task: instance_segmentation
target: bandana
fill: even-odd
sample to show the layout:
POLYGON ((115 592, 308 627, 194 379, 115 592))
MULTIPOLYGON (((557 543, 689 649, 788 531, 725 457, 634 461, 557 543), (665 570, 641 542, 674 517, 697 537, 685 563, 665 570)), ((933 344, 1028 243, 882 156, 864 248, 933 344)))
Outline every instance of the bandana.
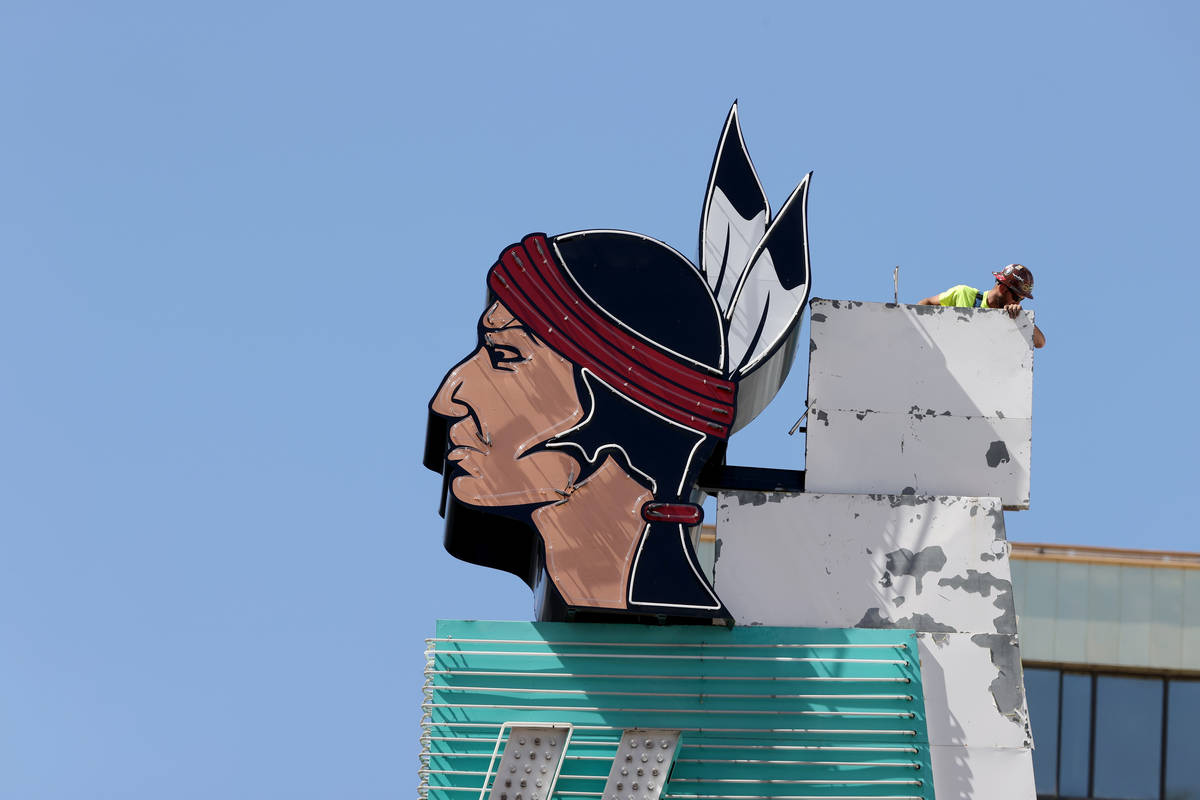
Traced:
POLYGON ((726 440, 734 418, 735 384, 683 364, 652 343, 631 335, 603 316, 570 286, 544 235, 532 233, 519 244, 509 247, 489 272, 488 285, 492 292, 525 326, 556 351, 581 368, 588 369, 617 392, 659 414, 694 431, 726 440))

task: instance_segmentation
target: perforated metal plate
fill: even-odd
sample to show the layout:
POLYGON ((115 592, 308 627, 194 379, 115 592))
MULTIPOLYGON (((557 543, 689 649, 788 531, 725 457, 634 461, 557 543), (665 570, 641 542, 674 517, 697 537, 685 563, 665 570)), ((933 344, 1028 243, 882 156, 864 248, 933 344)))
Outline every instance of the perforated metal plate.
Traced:
POLYGON ((488 800, 548 800, 554 790, 571 732, 569 725, 511 727, 506 745, 495 774, 488 800))
POLYGON ((656 729, 631 729, 623 732, 618 749, 603 792, 603 800, 657 800, 661 796, 679 747, 680 731, 656 729))

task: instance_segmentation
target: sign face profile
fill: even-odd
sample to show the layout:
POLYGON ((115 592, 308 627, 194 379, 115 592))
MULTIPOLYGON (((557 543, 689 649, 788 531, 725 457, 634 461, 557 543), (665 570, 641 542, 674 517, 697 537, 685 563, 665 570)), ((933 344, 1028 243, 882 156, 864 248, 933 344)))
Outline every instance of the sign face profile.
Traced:
POLYGON ((729 620, 730 614, 700 569, 687 529, 702 520, 696 478, 722 442, 753 419, 778 392, 791 366, 810 281, 806 215, 809 172, 774 217, 744 145, 735 103, 726 119, 710 175, 700 226, 700 266, 659 240, 624 230, 587 230, 550 236, 537 232, 504 249, 487 274, 488 300, 478 323, 476 348, 449 370, 430 402, 424 464, 442 475, 446 550, 462 560, 515 573, 534 590, 538 617, 544 620, 630 616, 729 620))

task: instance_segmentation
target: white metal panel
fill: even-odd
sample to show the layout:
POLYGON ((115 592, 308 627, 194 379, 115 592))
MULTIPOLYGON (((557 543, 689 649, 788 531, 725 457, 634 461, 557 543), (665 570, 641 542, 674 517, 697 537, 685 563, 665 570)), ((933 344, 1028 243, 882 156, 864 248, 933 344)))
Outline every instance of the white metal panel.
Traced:
POLYGON ((1026 418, 1032 417, 1032 312, 1025 312, 1015 320, 1002 311, 813 299, 811 309, 810 397, 819 400, 822 408, 891 411, 930 408, 957 416, 996 416, 1026 418))
POLYGON ((987 417, 966 417, 941 414, 822 410, 818 399, 815 413, 810 412, 806 461, 806 490, 813 492, 873 492, 895 494, 914 492, 918 494, 1001 497, 1008 508, 1029 507, 1029 480, 1031 445, 1031 420, 987 417))
POLYGON ((715 585, 741 624, 910 627, 917 630, 936 793, 939 799, 1030 800, 1035 796, 1028 723, 1002 510, 998 498, 726 492, 718 497, 715 585))
POLYGON ((998 749, 957 746, 933 746, 930 750, 936 800, 1033 800, 1036 796, 1031 751, 1026 749, 998 749))
POLYGON ((903 493, 906 487, 922 494, 1001 497, 1008 508, 1028 508, 1032 403, 1032 316, 1026 311, 1015 320, 1000 311, 819 300, 812 301, 809 389, 810 410, 806 448, 807 487, 810 491, 903 493))
POLYGON ((715 587, 740 624, 829 627, 897 627, 928 631, 1016 634, 1015 612, 1002 512, 997 498, 724 492, 718 497, 715 587))
POLYGON ((1021 748, 1032 746, 1017 637, 1013 635, 949 633, 918 633, 922 677, 930 745, 959 745, 973 747, 1021 748))
POLYGON ((1015 636, 955 634, 918 634, 935 793, 938 800, 1032 800, 1036 797, 1031 750, 1032 740, 1023 688, 1019 649, 1015 636))

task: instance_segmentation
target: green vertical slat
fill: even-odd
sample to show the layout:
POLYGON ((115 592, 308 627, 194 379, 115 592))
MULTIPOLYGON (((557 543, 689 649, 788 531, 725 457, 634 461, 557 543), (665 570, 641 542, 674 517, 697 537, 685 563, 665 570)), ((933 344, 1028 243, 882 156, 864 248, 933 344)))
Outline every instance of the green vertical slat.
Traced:
POLYGON ((1119 651, 1121 591, 1119 566, 1106 564, 1089 564, 1087 648, 1087 662, 1094 664, 1119 664, 1119 651))
POLYGON ((1018 620, 1022 654, 1027 659, 1053 660, 1057 637, 1056 624, 1057 586, 1056 563, 1013 559, 1011 565, 1014 575, 1022 574, 1023 591, 1017 596, 1022 604, 1018 620))
POLYGON ((1082 663, 1087 661, 1087 652, 1089 609, 1089 565, 1084 563, 1050 562, 1047 566, 1054 568, 1057 574, 1056 589, 1056 606, 1045 610, 1045 614, 1054 620, 1054 631, 1053 648, 1048 657, 1032 653, 1026 654, 1024 637, 1021 642, 1023 658, 1082 663))
POLYGON ((1183 569, 1157 568, 1152 570, 1152 603, 1149 666, 1164 669, 1180 669, 1183 665, 1180 658, 1182 640, 1181 633, 1182 629, 1183 569))
POLYGON ((683 730, 683 744, 665 798, 696 797, 934 797, 915 637, 911 631, 843 629, 666 627, 556 623, 440 621, 426 691, 427 796, 439 800, 477 796, 485 783, 485 773, 502 722, 568 722, 576 727, 554 798, 599 797, 622 728, 657 727, 683 730))
POLYGON ((1150 659, 1150 641, 1152 616, 1153 584, 1151 570, 1141 567, 1121 566, 1120 571, 1120 608, 1118 646, 1118 663, 1130 666, 1147 665, 1150 659))

